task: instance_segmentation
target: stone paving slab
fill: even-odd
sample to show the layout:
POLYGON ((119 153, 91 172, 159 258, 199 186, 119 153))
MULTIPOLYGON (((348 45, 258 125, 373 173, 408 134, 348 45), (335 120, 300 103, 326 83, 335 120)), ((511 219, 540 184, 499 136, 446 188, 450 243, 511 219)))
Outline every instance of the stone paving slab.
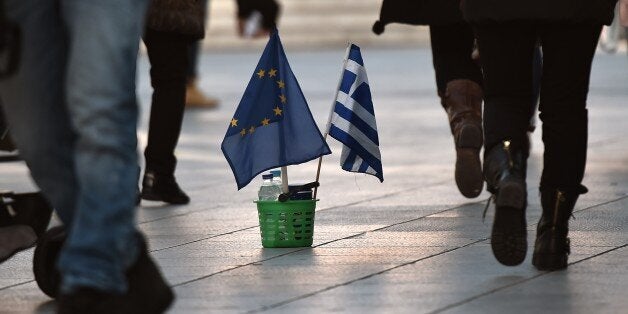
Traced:
MULTIPOLYGON (((340 145, 333 140, 328 141, 335 154, 324 158, 315 220, 314 243, 311 248, 265 249, 261 246, 257 214, 253 202, 259 182, 237 191, 229 168, 219 148, 225 129, 259 56, 254 53, 206 54, 201 58, 202 86, 223 101, 221 107, 213 111, 187 110, 177 155, 179 162, 176 176, 193 201, 188 206, 167 206, 154 202, 143 202, 138 212, 139 228, 147 235, 153 256, 178 296, 170 313, 236 313, 259 312, 282 313, 525 313, 529 312, 578 313, 619 313, 626 309, 628 224, 628 134, 628 115, 628 60, 623 56, 598 55, 593 68, 589 101, 590 119, 589 154, 585 183, 591 191, 579 199, 571 225, 572 253, 568 271, 537 272, 530 263, 535 227, 541 211, 537 191, 542 162, 540 132, 533 133, 528 173, 528 256, 522 266, 503 267, 491 256, 489 235, 494 211, 490 206, 483 221, 482 216, 489 195, 485 192, 475 199, 467 199, 458 194, 453 179, 453 142, 434 89, 430 51, 425 49, 377 50, 362 49, 375 103, 386 181, 382 184, 372 177, 347 173, 338 168, 340 145)), ((292 53, 288 43, 286 53, 320 127, 325 123, 338 78, 342 50, 292 53)), ((55 304, 38 290, 31 272, 32 248, 0 265, 0 313, 53 313, 55 304)), ((21 191, 35 190, 22 163, 0 163, 0 187, 21 191)), ((140 58, 138 89, 143 109, 139 134, 141 145, 145 144, 150 91, 146 58, 140 58)), ((289 168, 290 182, 306 182, 314 179, 315 162, 289 168)))

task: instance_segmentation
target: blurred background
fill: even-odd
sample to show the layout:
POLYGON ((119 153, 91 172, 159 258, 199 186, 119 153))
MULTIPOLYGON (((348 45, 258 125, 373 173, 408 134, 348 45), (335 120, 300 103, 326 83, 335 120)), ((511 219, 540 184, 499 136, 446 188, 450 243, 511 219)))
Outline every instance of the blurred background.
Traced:
MULTIPOLYGON (((427 27, 418 27, 403 25, 388 25, 383 36, 376 36, 371 30, 373 23, 378 19, 382 0, 277 0, 282 7, 282 13, 279 19, 278 25, 284 45, 293 49, 305 50, 343 47, 349 39, 364 46, 391 47, 415 47, 420 46, 427 47, 429 43, 429 33, 427 27)), ((235 26, 236 20, 236 0, 210 0, 208 25, 206 37, 203 43, 204 50, 217 51, 251 49, 264 46, 265 40, 248 41, 238 37, 235 26)))

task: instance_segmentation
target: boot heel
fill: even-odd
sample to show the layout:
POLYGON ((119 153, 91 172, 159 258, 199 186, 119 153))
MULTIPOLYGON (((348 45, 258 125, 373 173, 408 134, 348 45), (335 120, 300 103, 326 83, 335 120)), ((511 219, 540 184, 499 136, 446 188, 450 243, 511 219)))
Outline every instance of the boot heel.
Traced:
POLYGON ((459 190, 466 198, 475 198, 481 193, 483 186, 483 177, 479 153, 483 143, 483 137, 481 128, 475 125, 468 124, 462 127, 456 142, 456 146, 457 156, 455 168, 455 180, 459 190))
POLYGON ((513 266, 521 264, 525 258, 527 250, 527 235, 525 214, 526 194, 525 185, 524 183, 513 180, 502 182, 496 200, 496 210, 491 237, 491 248, 496 259, 502 264, 508 266, 513 266))
POLYGON ((525 205, 527 193, 526 192, 525 184, 524 183, 513 180, 509 181, 505 181, 500 184, 499 191, 496 201, 496 207, 508 207, 518 209, 523 209, 525 205))
POLYGON ((478 150, 482 148, 483 142, 483 138, 482 129, 477 125, 471 124, 463 125, 458 136, 456 143, 457 148, 472 148, 478 150))
POLYGON ((532 264, 539 270, 545 271, 558 270, 567 268, 568 256, 567 254, 538 254, 533 254, 533 259, 532 264))

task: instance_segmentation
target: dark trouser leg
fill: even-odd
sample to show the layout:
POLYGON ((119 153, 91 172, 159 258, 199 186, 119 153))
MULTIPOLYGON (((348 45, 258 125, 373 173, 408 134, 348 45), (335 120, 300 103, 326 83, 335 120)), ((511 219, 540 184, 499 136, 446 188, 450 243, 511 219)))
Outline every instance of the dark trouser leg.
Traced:
POLYGON ((488 188, 495 196, 495 205, 496 209, 491 236, 491 247, 494 255, 500 263, 510 266, 519 264, 525 260, 527 245, 525 210, 527 205, 526 173, 527 145, 527 132, 533 95, 532 78, 532 63, 536 37, 534 26, 523 24, 497 24, 477 26, 476 30, 484 76, 485 102, 484 110, 485 150, 484 170, 488 188))
POLYGON ((510 140, 517 149, 522 148, 526 140, 526 133, 529 123, 531 103, 533 96, 533 66, 532 62, 536 37, 536 32, 533 27, 524 25, 503 24, 492 26, 480 26, 476 27, 484 78, 484 92, 485 98, 484 113, 485 153, 489 152, 491 148, 505 140, 510 140))
POLYGON ((435 69, 437 86, 440 95, 445 93, 447 83, 456 79, 468 79, 482 86, 482 76, 480 68, 471 58, 474 40, 474 34, 471 26, 467 24, 461 23, 462 24, 440 25, 434 25, 430 26, 430 35, 434 69, 435 69))
POLYGON ((543 212, 538 224, 532 264, 539 270, 550 270, 567 268, 570 243, 568 236, 568 222, 579 195, 588 191, 581 183, 585 169, 587 145, 587 115, 586 102, 592 61, 602 25, 551 25, 541 28, 540 35, 543 42, 544 58, 543 80, 541 90, 540 117, 543 122, 544 166, 540 187, 540 193, 543 212))
POLYGON ((544 166, 541 182, 541 189, 560 189, 565 191, 578 190, 583 179, 586 161, 587 141, 587 115, 586 102, 588 91, 591 66, 601 28, 601 26, 587 25, 569 25, 569 27, 559 25, 544 27, 540 33, 543 45, 544 64, 540 108, 540 117, 543 123, 543 140, 545 145, 544 158, 544 166))
POLYGON ((434 68, 435 68, 438 93, 441 98, 441 103, 448 115, 450 127, 454 139, 456 150, 455 179, 459 191, 465 196, 471 198, 476 197, 482 192, 483 182, 479 153, 483 143, 481 114, 482 98, 481 77, 479 67, 471 58, 474 41, 474 37, 471 27, 467 24, 453 24, 441 26, 430 26, 434 68))
POLYGON ((176 165, 176 159, 174 153, 181 130, 185 101, 186 73, 188 62, 188 50, 189 41, 178 38, 176 36, 147 30, 144 37, 151 66, 150 75, 153 88, 152 102, 149 126, 148 143, 144 153, 146 160, 146 168, 162 175, 173 175, 176 165))
MULTIPOLYGON (((190 43, 188 47, 188 65, 186 71, 186 77, 187 83, 191 83, 198 75, 198 58, 201 47, 201 41, 195 41, 190 43)), ((205 3, 203 4, 206 8, 205 13, 206 14, 205 19, 207 24, 207 19, 209 12, 208 13, 209 5, 209 0, 201 0, 205 3)))

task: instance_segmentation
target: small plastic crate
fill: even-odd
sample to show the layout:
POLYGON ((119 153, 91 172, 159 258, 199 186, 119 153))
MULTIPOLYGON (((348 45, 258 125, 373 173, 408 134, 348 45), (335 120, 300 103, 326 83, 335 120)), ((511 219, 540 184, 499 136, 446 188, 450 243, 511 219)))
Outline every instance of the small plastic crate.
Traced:
POLYGON ((307 247, 312 245, 313 241, 314 223, 316 200, 290 200, 285 202, 271 201, 255 201, 257 204, 262 244, 265 248, 294 247, 307 247))

